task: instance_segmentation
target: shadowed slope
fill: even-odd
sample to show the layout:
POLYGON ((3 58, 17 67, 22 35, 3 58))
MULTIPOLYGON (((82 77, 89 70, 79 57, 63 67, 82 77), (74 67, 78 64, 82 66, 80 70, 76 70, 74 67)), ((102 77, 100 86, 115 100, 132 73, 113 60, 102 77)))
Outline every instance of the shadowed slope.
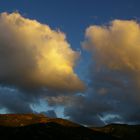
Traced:
POLYGON ((140 125, 135 125, 119 124, 111 124, 103 127, 95 128, 96 127, 91 128, 92 130, 105 133, 106 134, 108 134, 115 137, 126 140, 140 140, 140 125))
POLYGON ((117 138, 108 135, 101 132, 91 130, 91 129, 85 127, 69 121, 62 119, 58 119, 56 118, 54 119, 43 116, 45 115, 26 114, 8 114, 6 115, 0 115, 0 138, 7 139, 11 138, 18 139, 39 139, 56 140, 60 139, 61 140, 100 140, 104 139, 111 140, 117 139, 117 138))

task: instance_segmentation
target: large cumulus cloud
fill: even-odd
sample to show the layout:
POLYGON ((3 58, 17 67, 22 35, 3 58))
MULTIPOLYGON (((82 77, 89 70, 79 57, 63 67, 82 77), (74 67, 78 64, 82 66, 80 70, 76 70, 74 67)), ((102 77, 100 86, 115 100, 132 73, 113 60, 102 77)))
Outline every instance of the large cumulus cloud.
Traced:
POLYGON ((85 124, 91 125, 102 125, 105 123, 121 122, 124 123, 136 123, 140 122, 140 25, 138 22, 131 20, 114 20, 108 25, 99 26, 101 25, 95 25, 91 26, 86 29, 86 39, 83 44, 83 47, 88 50, 92 53, 92 63, 91 67, 89 71, 89 88, 86 95, 82 97, 78 97, 76 101, 71 105, 65 109, 65 114, 69 116, 73 120, 80 121, 85 124))
POLYGON ((66 40, 65 34, 59 31, 52 30, 48 25, 42 24, 35 20, 28 19, 23 17, 18 13, 10 13, 12 14, 5 13, 0 14, 0 80, 1 84, 11 85, 22 88, 40 88, 45 87, 49 89, 72 91, 76 91, 83 90, 84 87, 82 82, 74 72, 73 68, 74 68, 76 61, 79 57, 79 53, 74 51, 70 48, 70 44, 66 40))
POLYGON ((139 41, 140 33, 140 27, 138 23, 134 21, 129 21, 115 20, 111 22, 111 25, 107 26, 90 26, 86 31, 86 36, 89 40, 85 43, 84 47, 90 50, 94 53, 94 58, 99 68, 104 66, 107 67, 112 70, 120 71, 126 73, 132 74, 139 72, 140 68, 140 62, 139 64, 140 56, 140 39, 139 41))
MULTIPOLYGON (((32 104, 39 104, 39 100, 42 99, 53 96, 61 96, 61 94, 72 93, 83 90, 84 86, 83 82, 79 79, 77 75, 74 71, 75 66, 80 54, 72 49, 67 41, 64 33, 51 29, 48 25, 39 23, 38 21, 30 19, 24 17, 18 13, 10 13, 12 14, 5 13, 1 13, 0 16, 0 108, 6 108, 7 112, 20 113, 26 113, 33 112, 32 104)), ((46 111, 48 110, 46 107, 46 111)))

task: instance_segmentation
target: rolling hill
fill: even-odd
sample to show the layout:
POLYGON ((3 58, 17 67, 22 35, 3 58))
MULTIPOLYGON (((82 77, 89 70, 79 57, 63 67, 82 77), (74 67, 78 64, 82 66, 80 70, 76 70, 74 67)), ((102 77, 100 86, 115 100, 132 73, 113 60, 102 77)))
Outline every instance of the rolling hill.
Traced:
MULTIPOLYGON (((137 128, 129 126, 130 128, 129 132, 128 133, 126 133, 129 128, 125 130, 126 129, 120 129, 124 127, 123 126, 119 126, 119 127, 116 125, 106 126, 102 128, 88 128, 72 122, 64 119, 56 118, 49 118, 43 115, 39 114, 7 114, 3 115, 0 115, 0 139, 10 139, 14 138, 15 139, 38 139, 55 140, 59 140, 57 139, 64 140, 113 140, 120 140, 126 138, 122 136, 122 134, 127 134, 127 135, 131 132, 130 131, 134 131, 137 130, 137 128), (112 127, 118 129, 117 133, 111 130, 112 127)), ((135 140, 140 137, 135 137, 134 135, 135 140)), ((137 135, 140 131, 138 131, 136 131, 137 135)), ((139 127, 138 128, 138 130, 140 130, 139 127)))
POLYGON ((119 124, 110 124, 103 127, 97 128, 92 127, 94 128, 91 128, 92 130, 105 133, 106 134, 108 134, 115 137, 126 140, 140 140, 140 125, 135 125, 119 124))

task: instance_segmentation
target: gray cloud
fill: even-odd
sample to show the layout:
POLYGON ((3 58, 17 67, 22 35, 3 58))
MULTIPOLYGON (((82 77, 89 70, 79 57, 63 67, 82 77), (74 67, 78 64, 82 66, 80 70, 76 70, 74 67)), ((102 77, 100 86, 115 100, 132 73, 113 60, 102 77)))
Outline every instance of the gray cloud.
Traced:
POLYGON ((30 102, 31 103, 37 102, 38 101, 33 98, 34 97, 30 98, 32 97, 29 98, 28 96, 26 96, 18 91, 18 90, 10 88, 4 87, 0 87, 0 104, 1 108, 4 108, 8 111, 6 112, 13 113, 29 113, 33 112, 33 111, 30 106, 30 102))
POLYGON ((47 117, 56 118, 57 118, 57 116, 54 110, 49 110, 45 112, 40 112, 43 114, 47 116, 47 117))
POLYGON ((77 121, 84 124, 93 125, 101 125, 104 123, 112 123, 117 122, 134 124, 132 123, 140 123, 140 77, 139 79, 140 71, 140 62, 139 64, 140 58, 140 40, 139 42, 140 34, 140 26, 137 22, 132 20, 128 21, 122 20, 114 20, 107 26, 98 26, 94 25, 87 28, 86 33, 86 39, 83 44, 83 47, 91 52, 92 56, 92 64, 89 71, 88 69, 89 74, 88 81, 89 79, 88 89, 84 97, 77 97, 77 99, 73 101, 72 105, 65 108, 65 115, 70 117, 70 119, 77 121))

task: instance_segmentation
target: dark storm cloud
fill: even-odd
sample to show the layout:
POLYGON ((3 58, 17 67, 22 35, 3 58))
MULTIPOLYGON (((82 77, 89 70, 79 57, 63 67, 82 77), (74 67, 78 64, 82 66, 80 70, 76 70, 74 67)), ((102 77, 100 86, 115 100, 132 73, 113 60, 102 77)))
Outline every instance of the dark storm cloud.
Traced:
MULTIPOLYGON (((106 81, 106 83, 103 82, 102 77, 100 81, 98 78, 97 82, 94 78, 94 82, 97 84, 92 83, 90 86, 92 85, 92 89, 91 87, 85 94, 85 96, 78 96, 71 100, 71 104, 68 104, 65 108, 65 112, 64 110, 65 115, 70 117, 70 119, 76 122, 87 125, 92 126, 101 126, 107 123, 113 123, 117 122, 134 124, 135 123, 140 123, 140 105, 138 97, 138 92, 131 90, 125 90, 122 85, 118 86, 118 81, 116 85, 115 86, 116 80, 113 84, 106 81)), ((102 76, 98 73, 99 75, 96 74, 97 78, 98 77, 102 76)))
POLYGON ((81 124, 92 126, 96 125, 100 126, 105 124, 100 120, 98 113, 102 110, 106 108, 107 107, 103 108, 97 105, 95 101, 94 103, 94 100, 86 99, 89 97, 78 96, 72 100, 70 106, 69 104, 66 108, 65 106, 64 114, 65 116, 69 116, 70 118, 70 120, 77 122, 81 124), (95 104, 96 106, 93 105, 95 104))
POLYGON ((33 102, 37 100, 34 100, 34 99, 30 97, 30 98, 19 92, 18 90, 5 87, 0 87, 0 106, 1 108, 5 108, 7 112, 12 113, 29 113, 33 112, 32 108, 30 107, 30 103, 35 103, 33 102))

